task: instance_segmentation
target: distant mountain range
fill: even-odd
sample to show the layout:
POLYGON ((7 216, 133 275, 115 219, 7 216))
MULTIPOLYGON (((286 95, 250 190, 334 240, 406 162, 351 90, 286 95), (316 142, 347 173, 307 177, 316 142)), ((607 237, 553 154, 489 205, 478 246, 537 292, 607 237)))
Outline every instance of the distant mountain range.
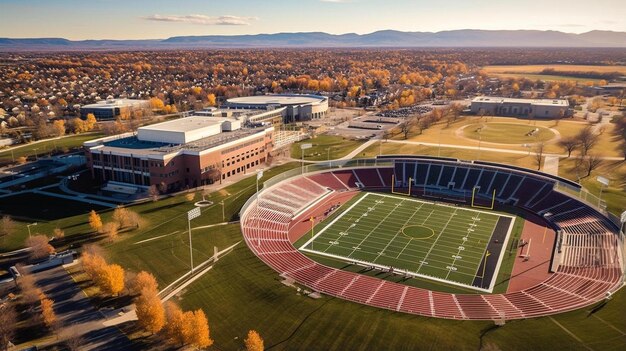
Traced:
POLYGON ((386 47, 405 47, 409 48, 428 47, 626 47, 626 32, 601 31, 597 30, 579 34, 567 33, 556 31, 522 30, 458 30, 435 32, 406 32, 390 30, 385 30, 362 35, 353 33, 337 35, 319 32, 262 34, 243 35, 176 36, 165 39, 143 40, 86 40, 76 41, 60 38, 0 38, 0 51, 27 50, 108 50, 188 48, 291 48, 386 47))

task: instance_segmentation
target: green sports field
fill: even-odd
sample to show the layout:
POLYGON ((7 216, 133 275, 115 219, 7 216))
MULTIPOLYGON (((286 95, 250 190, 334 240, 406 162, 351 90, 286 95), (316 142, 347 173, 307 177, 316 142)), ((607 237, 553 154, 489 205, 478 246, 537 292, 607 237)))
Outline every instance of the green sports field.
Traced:
POLYGON ((316 226, 313 237, 301 246, 300 250, 307 252, 384 269, 392 269, 397 273, 423 277, 451 284, 487 291, 492 291, 494 278, 497 274, 504 249, 514 222, 514 217, 484 211, 423 201, 408 197, 374 193, 363 193, 339 210, 341 213, 328 221, 316 226))

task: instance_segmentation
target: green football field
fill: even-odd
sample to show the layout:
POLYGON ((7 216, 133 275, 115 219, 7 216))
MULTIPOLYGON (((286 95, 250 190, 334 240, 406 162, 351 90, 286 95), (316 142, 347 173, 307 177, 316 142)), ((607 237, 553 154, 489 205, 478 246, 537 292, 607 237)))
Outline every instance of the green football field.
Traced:
POLYGON ((358 195, 357 198, 338 210, 342 212, 331 220, 323 222, 315 227, 314 236, 300 247, 302 251, 384 269, 392 268, 395 273, 423 277, 455 285, 490 291, 501 261, 503 251, 513 226, 514 218, 490 212, 424 201, 408 197, 366 192, 358 195))

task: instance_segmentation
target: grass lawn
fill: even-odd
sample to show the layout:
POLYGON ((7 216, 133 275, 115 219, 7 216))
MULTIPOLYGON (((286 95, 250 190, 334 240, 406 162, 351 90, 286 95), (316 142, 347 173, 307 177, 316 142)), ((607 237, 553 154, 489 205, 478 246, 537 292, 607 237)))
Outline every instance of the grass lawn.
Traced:
MULTIPOLYGON (((414 130, 409 137, 409 141, 414 141, 469 146, 478 146, 478 136, 466 135, 480 125, 493 125, 497 124, 516 125, 520 132, 516 135, 523 135, 530 130, 536 128, 551 128, 557 131, 561 137, 568 137, 576 135, 589 124, 582 121, 569 119, 559 120, 530 120, 521 118, 488 116, 481 117, 475 116, 464 116, 449 125, 442 123, 436 124, 419 134, 414 130), (460 133, 459 129, 467 125, 469 125, 460 133)), ((605 126, 604 130, 596 145, 592 151, 601 150, 603 156, 622 156, 619 147, 620 137, 615 134, 615 125, 612 123, 605 126)), ((528 150, 521 145, 533 141, 534 137, 530 137, 529 140, 517 140, 517 142, 510 142, 508 146, 496 145, 487 145, 484 138, 481 144, 490 147, 503 147, 507 149, 522 151, 528 150)), ((545 143, 545 153, 565 153, 564 149, 557 144, 556 138, 545 143)), ((495 142, 508 142, 494 133, 492 132, 495 142)), ((392 139, 402 140, 402 136, 398 133, 392 139)), ((489 127, 484 131, 489 133, 489 127)), ((579 154, 576 150, 573 154, 579 154)))
POLYGON ((601 79, 585 78, 563 75, 548 75, 544 74, 522 73, 490 73, 490 75, 495 76, 501 78, 510 78, 521 79, 538 80, 550 82, 560 82, 569 81, 576 82, 582 84, 589 82, 593 83, 595 85, 599 84, 600 80, 601 79))
MULTIPOLYGON (((144 239, 170 233, 187 228, 186 212, 195 206, 192 203, 201 199, 201 193, 197 192, 194 202, 190 202, 185 199, 185 194, 178 195, 160 200, 156 202, 148 202, 128 207, 143 218, 145 223, 140 229, 122 234, 120 240, 125 241, 136 236, 144 239)), ((203 216, 193 221, 193 226, 202 226, 222 222, 222 210, 219 202, 224 200, 226 220, 234 219, 243 204, 255 191, 255 176, 251 176, 226 188, 211 194, 207 199, 214 202, 213 206, 203 208, 203 216)), ((75 241, 94 240, 91 230, 87 222, 87 214, 93 207, 83 203, 68 201, 70 206, 78 206, 83 214, 76 215, 39 221, 37 227, 31 227, 31 231, 50 235, 57 226, 65 232, 66 242, 71 243, 75 241)), ((2 251, 9 251, 23 247, 24 241, 28 234, 26 224, 36 221, 30 218, 16 218, 17 224, 16 232, 3 242, 0 242, 2 251)), ((31 207, 40 211, 65 211, 63 206, 50 207, 46 202, 30 200, 19 206, 31 207)), ((268 179, 289 169, 300 166, 295 162, 279 166, 266 170, 260 184, 268 179)), ((107 209, 99 212, 103 222, 110 221, 113 210, 107 209)), ((11 205, 4 198, 2 204, 11 205)), ((146 257, 147 261, 153 257, 146 257)))
POLYGON ((525 78, 535 80, 537 79, 549 81, 577 81, 582 83, 587 82, 592 82, 596 85, 601 79, 586 78, 567 76, 567 73, 574 72, 586 72, 609 73, 618 72, 626 75, 626 66, 618 65, 609 65, 605 66, 593 65, 577 65, 555 64, 546 64, 544 65, 504 65, 486 66, 481 69, 485 71, 489 74, 509 78, 525 78), (553 69, 555 72, 549 75, 541 74, 544 69, 553 69))
POLYGON ((50 139, 41 142, 37 142, 14 147, 13 152, 6 150, 0 152, 0 162, 8 162, 12 161, 12 157, 16 159, 23 156, 28 157, 33 157, 36 155, 40 157, 65 149, 71 150, 82 147, 83 143, 90 140, 98 138, 103 136, 103 134, 98 132, 90 133, 76 135, 72 135, 60 138, 50 139))
POLYGON ((291 147, 291 157, 299 159, 302 157, 300 145, 309 143, 313 145, 311 148, 304 151, 305 160, 323 161, 329 159, 337 159, 345 156, 362 144, 364 143, 364 141, 347 139, 339 136, 325 135, 319 135, 314 138, 295 143, 291 147))
POLYGON ((525 73, 540 72, 545 69, 553 69, 557 71, 584 72, 594 72, 605 73, 618 72, 626 74, 626 66, 620 65, 579 65, 557 64, 542 64, 538 65, 495 65, 482 67, 482 69, 490 73, 520 72, 525 73))
MULTIPOLYGON (((220 349, 237 349, 242 347, 242 341, 249 329, 256 329, 265 340, 265 349, 281 350, 300 349, 323 350, 337 349, 366 350, 376 349, 395 350, 403 349, 470 350, 480 349, 481 342, 494 346, 492 350, 546 350, 559 349, 566 350, 583 349, 582 345, 548 318, 509 322, 501 327, 495 327, 492 322, 477 322, 442 320, 391 312, 324 296, 317 300, 300 295, 297 291, 281 284, 276 273, 260 261, 244 246, 239 246, 234 252, 220 260, 210 272, 191 285, 179 301, 185 309, 202 308, 206 311, 211 327, 211 335, 220 349)), ((626 345, 626 339, 618 332, 583 310, 552 317, 558 322, 576 331, 584 343, 592 343, 594 350, 616 350, 626 345)), ((620 331, 626 331, 626 321, 621 312, 625 294, 622 290, 602 309, 594 314, 620 331)))
POLYGON ((494 123, 474 124, 468 124, 463 130, 464 136, 476 140, 481 140, 485 142, 508 144, 520 144, 546 142, 552 139, 556 136, 550 129, 540 126, 535 126, 524 124, 504 123, 492 122, 494 123), (533 134, 528 135, 536 129, 539 130, 533 134))

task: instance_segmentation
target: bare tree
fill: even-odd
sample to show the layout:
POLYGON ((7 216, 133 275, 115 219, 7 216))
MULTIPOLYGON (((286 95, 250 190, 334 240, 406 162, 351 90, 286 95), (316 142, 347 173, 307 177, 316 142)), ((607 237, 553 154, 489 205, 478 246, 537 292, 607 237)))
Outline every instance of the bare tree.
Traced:
POLYGON ((542 162, 544 151, 544 144, 542 141, 541 143, 537 144, 535 148, 535 162, 538 168, 536 169, 541 170, 542 162))
POLYGON ((599 139, 599 135, 595 134, 589 125, 582 130, 580 132, 576 137, 576 138, 580 145, 582 152, 582 156, 586 156, 591 149, 596 145, 599 139))
POLYGON ((564 148, 568 153, 568 158, 570 157, 572 152, 577 148, 579 147, 580 143, 575 137, 569 137, 561 139, 558 143, 558 145, 564 148))
POLYGON ((415 124, 415 119, 412 117, 406 117, 404 121, 400 123, 399 128, 405 140, 408 139, 408 136, 412 128, 415 124))
POLYGON ((601 157, 595 154, 588 154, 580 160, 579 165, 579 167, 583 170, 587 172, 586 177, 590 176, 592 172, 596 169, 601 165, 602 161, 601 157))

